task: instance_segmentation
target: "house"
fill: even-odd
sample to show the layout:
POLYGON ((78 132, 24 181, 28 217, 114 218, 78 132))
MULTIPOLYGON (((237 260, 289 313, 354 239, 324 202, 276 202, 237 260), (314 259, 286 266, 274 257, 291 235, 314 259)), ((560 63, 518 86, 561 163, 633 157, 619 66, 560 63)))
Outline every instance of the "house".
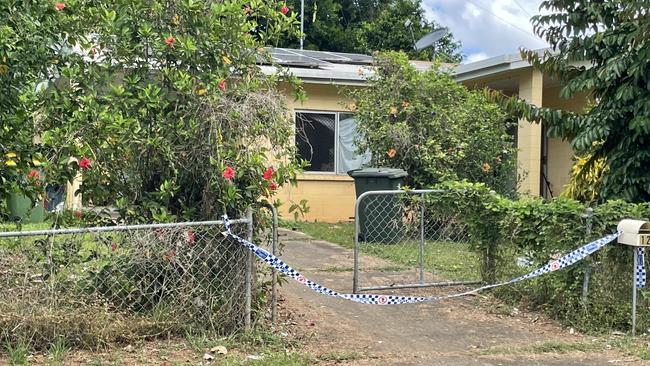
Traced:
MULTIPOLYGON (((350 102, 340 94, 340 87, 364 87, 367 67, 371 65, 372 57, 365 55, 283 49, 268 49, 275 62, 288 68, 293 74, 302 80, 308 99, 304 103, 294 101, 290 88, 283 84, 279 86, 286 96, 288 105, 297 127, 296 142, 299 154, 313 164, 299 177, 297 186, 284 187, 278 194, 278 198, 285 203, 281 209, 283 217, 292 217, 287 211, 291 204, 307 199, 310 209, 302 219, 330 222, 346 221, 353 218, 355 198, 354 182, 345 171, 361 166, 368 158, 356 156, 350 146, 355 133, 353 116, 346 107, 350 102)), ((535 70, 516 53, 456 66, 452 71, 458 81, 472 88, 489 87, 509 95, 516 95, 536 105, 578 111, 586 106, 586 97, 567 100, 559 98, 561 84, 535 70)), ((520 193, 550 198, 558 195, 568 181, 574 153, 567 141, 546 138, 544 126, 521 120, 516 135, 519 173, 523 178, 520 187, 520 193)), ((413 62, 414 66, 422 71, 430 67, 431 63, 413 62)), ((275 67, 262 65, 263 72, 275 73, 275 67)))
MULTIPOLYGON (((286 96, 286 101, 296 124, 296 145, 300 156, 311 162, 311 166, 299 177, 297 186, 287 186, 279 192, 277 198, 285 203, 280 209, 281 215, 288 218, 292 217, 287 211, 291 204, 307 199, 310 210, 302 219, 330 222, 347 221, 354 217, 355 190, 353 180, 345 172, 362 166, 370 157, 356 156, 353 143, 356 132, 353 114, 346 108, 351 102, 341 95, 341 87, 364 87, 367 74, 372 63, 372 57, 368 55, 273 48, 269 50, 275 63, 289 68, 292 74, 301 79, 308 98, 304 103, 294 101, 290 86, 283 84, 279 86, 286 96)), ((430 62, 413 62, 414 66, 422 71, 432 67, 430 62)), ((276 68, 269 65, 262 65, 262 71, 269 74, 276 72, 276 68)))

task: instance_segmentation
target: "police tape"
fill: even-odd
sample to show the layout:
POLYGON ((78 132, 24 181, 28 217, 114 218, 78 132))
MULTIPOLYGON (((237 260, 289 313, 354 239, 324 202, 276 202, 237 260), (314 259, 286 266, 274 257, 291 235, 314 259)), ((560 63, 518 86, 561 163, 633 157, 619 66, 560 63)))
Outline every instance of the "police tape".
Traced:
POLYGON ((645 257, 645 248, 641 247, 637 247, 633 249, 636 251, 636 258, 637 262, 635 264, 635 284, 637 288, 641 289, 646 287, 646 280, 645 257))
MULTIPOLYGON (((392 305, 438 301, 465 296, 489 289, 519 282, 537 277, 569 266, 589 256, 620 236, 620 232, 609 235, 582 246, 567 254, 541 267, 522 276, 506 281, 481 287, 471 290, 459 293, 443 296, 422 297, 389 295, 367 294, 342 294, 314 282, 308 279, 274 255, 243 238, 232 233, 227 215, 223 215, 223 220, 226 230, 222 235, 230 236, 253 253, 263 261, 283 274, 306 286, 316 292, 325 295, 344 299, 364 304, 379 305, 392 305)), ((643 285, 645 285, 645 271, 643 267, 643 285)), ((637 275, 637 285, 639 285, 639 275, 637 275)))

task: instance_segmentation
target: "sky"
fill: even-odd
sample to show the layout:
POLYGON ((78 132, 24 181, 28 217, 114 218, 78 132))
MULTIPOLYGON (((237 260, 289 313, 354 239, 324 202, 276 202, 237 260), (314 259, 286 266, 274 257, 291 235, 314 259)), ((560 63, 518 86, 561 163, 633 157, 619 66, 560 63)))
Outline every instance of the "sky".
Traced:
POLYGON ((423 0, 422 4, 428 18, 443 26, 448 27, 456 39, 461 41, 464 57, 463 64, 505 54, 517 53, 520 47, 535 49, 547 47, 547 43, 534 35, 530 21, 530 17, 539 13, 539 5, 542 0, 423 0))

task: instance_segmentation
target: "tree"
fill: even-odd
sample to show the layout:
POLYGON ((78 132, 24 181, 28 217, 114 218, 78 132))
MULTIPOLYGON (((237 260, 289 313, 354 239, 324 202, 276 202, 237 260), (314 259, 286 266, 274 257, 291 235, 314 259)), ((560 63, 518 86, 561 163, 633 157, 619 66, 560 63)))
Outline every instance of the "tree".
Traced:
POLYGON ((470 90, 455 81, 451 75, 436 68, 423 72, 416 71, 403 53, 386 53, 375 58, 375 72, 368 80, 368 87, 349 91, 349 96, 355 102, 348 108, 354 112, 362 138, 357 143, 359 151, 372 151, 372 165, 401 168, 410 173, 405 184, 417 188, 428 187, 444 181, 461 180, 484 183, 499 193, 512 194, 515 189, 515 154, 513 138, 508 132, 509 123, 506 115, 497 104, 488 102, 482 93, 470 90))
POLYGON ((503 101, 507 109, 531 121, 548 124, 550 136, 567 139, 578 153, 590 155, 590 159, 582 165, 579 176, 588 176, 600 159, 604 159, 603 175, 599 195, 601 200, 620 198, 632 201, 646 201, 650 200, 650 110, 650 16, 650 7, 647 1, 613 0, 607 1, 581 0, 577 1, 547 0, 540 5, 551 13, 536 16, 532 19, 536 33, 550 44, 551 49, 540 54, 530 50, 522 50, 522 56, 536 68, 562 82, 561 96, 567 98, 586 92, 595 103, 594 107, 581 114, 536 107, 514 98, 503 101))
MULTIPOLYGON (((261 74, 256 64, 263 46, 295 30, 295 19, 282 11, 283 4, 273 1, 122 0, 109 2, 90 0, 78 0, 67 3, 35 2, 47 4, 46 17, 56 19, 52 28, 71 23, 38 46, 59 46, 54 54, 40 58, 46 63, 40 70, 35 62, 19 59, 20 53, 8 54, 8 63, 17 70, 29 70, 35 75, 29 82, 40 79, 49 82, 38 93, 39 107, 16 104, 10 115, 37 116, 37 124, 30 118, 17 119, 15 131, 28 130, 25 157, 36 151, 43 152, 45 183, 62 183, 78 171, 83 172, 83 197, 96 205, 118 206, 127 220, 139 221, 213 218, 224 212, 237 215, 264 195, 269 197, 283 184, 295 177, 297 166, 292 149, 292 122, 286 114, 281 94, 273 89, 276 81, 261 74), (40 144, 31 143, 32 136, 39 136, 40 144)), ((25 28, 23 44, 29 45, 27 29, 39 33, 25 0, 21 17, 32 28, 25 28)), ((2 134, 0 144, 10 146, 11 136, 2 134)))
MULTIPOLYGON (((433 59, 432 48, 418 53, 413 48, 415 41, 439 25, 426 20, 420 0, 344 0, 340 1, 328 0, 319 1, 307 0, 305 4, 305 37, 304 44, 306 49, 341 52, 353 52, 370 54, 375 51, 405 51, 411 58, 429 60, 433 59)), ((461 61, 460 44, 449 35, 435 45, 437 54, 442 56, 443 60, 461 61)), ((299 39, 286 38, 277 44, 282 47, 298 48, 299 39)), ((290 0, 286 3, 296 13, 300 12, 301 0, 290 0)))
POLYGON ((356 48, 357 52, 366 53, 371 53, 375 51, 404 51, 411 59, 426 60, 431 60, 437 57, 446 62, 459 62, 462 58, 460 51, 460 44, 450 33, 433 46, 417 52, 413 47, 416 41, 439 26, 433 22, 429 22, 426 17, 419 1, 407 0, 397 0, 389 3, 379 11, 376 18, 372 20, 365 20, 356 32, 358 41, 356 48))

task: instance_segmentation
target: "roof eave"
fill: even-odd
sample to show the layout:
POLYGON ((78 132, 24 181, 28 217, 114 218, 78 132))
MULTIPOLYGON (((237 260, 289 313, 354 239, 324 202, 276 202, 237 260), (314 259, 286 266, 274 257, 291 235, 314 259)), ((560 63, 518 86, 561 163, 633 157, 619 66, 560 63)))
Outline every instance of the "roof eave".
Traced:
POLYGON ((532 67, 530 64, 524 61, 517 61, 519 62, 509 63, 508 62, 494 65, 488 67, 465 71, 466 72, 457 72, 455 69, 452 73, 456 81, 460 82, 483 78, 490 76, 494 76, 505 73, 532 67))

